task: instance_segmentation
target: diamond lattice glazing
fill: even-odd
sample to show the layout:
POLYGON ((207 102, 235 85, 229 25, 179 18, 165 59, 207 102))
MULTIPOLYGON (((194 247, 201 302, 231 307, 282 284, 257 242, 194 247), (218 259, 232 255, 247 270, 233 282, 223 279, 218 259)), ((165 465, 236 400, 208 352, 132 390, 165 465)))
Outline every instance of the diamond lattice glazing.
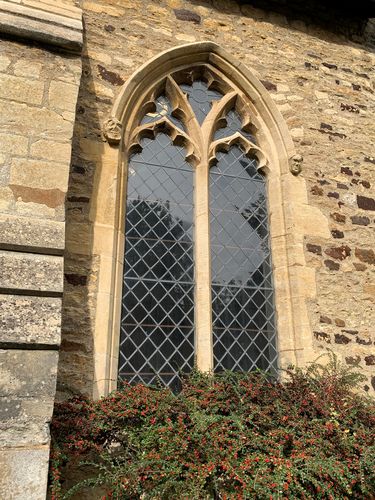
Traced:
POLYGON ((126 237, 119 366, 119 377, 132 383, 142 382, 148 384, 160 383, 178 389, 180 374, 193 368, 194 352, 194 276, 193 247, 193 174, 189 165, 185 162, 183 149, 172 145, 168 136, 159 134, 155 140, 144 139, 142 153, 132 156, 129 167, 126 225, 126 237))
POLYGON ((247 158, 238 147, 232 147, 229 152, 218 155, 218 163, 210 172, 211 245, 212 297, 213 330, 214 342, 214 371, 228 370, 247 371, 257 368, 272 372, 276 369, 277 361, 275 319, 270 256, 266 195, 264 179, 257 171, 257 159, 247 158))

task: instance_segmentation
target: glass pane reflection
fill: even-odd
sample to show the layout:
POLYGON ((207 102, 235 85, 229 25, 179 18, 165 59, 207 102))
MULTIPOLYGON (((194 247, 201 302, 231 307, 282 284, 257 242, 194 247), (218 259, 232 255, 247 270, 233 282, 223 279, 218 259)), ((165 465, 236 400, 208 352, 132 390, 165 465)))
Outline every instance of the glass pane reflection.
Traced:
POLYGON ((218 155, 218 163, 210 171, 211 242, 212 300, 212 310, 214 345, 214 370, 250 370, 258 368, 273 372, 277 365, 275 318, 269 238, 267 202, 264 178, 257 170, 257 159, 247 158, 238 147, 233 147, 229 152, 218 155))
POLYGON ((129 163, 125 237, 125 259, 122 304, 121 337, 119 367, 119 378, 135 383, 161 383, 176 389, 181 371, 189 371, 193 368, 194 350, 194 274, 193 251, 193 171, 186 161, 183 148, 174 146, 167 135, 159 134, 154 140, 146 139, 142 141, 143 152, 132 156, 129 163))

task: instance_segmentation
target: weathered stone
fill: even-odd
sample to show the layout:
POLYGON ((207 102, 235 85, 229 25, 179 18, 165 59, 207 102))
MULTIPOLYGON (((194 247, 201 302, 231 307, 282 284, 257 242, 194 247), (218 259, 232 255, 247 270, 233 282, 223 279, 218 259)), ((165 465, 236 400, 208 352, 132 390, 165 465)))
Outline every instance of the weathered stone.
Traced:
POLYGON ((0 133, 0 152, 3 153, 15 155, 26 156, 28 148, 28 138, 22 135, 4 134, 0 133))
POLYGON ((0 77, 0 98, 18 101, 41 106, 44 92, 44 82, 37 80, 31 80, 28 78, 19 77, 11 75, 2 74, 0 77))
POLYGON ((311 193, 316 196, 322 196, 324 193, 323 189, 321 187, 317 186, 313 186, 311 189, 311 193))
POLYGON ((26 136, 32 129, 35 136, 41 135, 55 139, 61 139, 65 140, 71 137, 72 129, 72 123, 66 120, 57 112, 44 108, 30 107, 25 104, 11 101, 2 100, 0 103, 0 128, 5 131, 13 133, 25 134, 26 136))
POLYGON ((335 271, 340 269, 340 264, 337 263, 331 260, 328 259, 324 261, 325 266, 330 270, 335 271))
POLYGON ((353 171, 348 167, 341 167, 341 173, 345 174, 349 176, 353 176, 353 171))
POLYGON ((6 71, 12 61, 9 57, 4 54, 0 54, 0 71, 6 71))
POLYGON ((38 79, 40 76, 43 67, 42 63, 34 60, 30 61, 24 59, 15 62, 14 65, 14 71, 13 69, 14 74, 18 76, 22 76, 34 79, 38 79))
POLYGON ((39 447, 23 449, 12 448, 14 449, 4 448, 0 449, 0 491, 3 499, 32 500, 40 500, 46 498, 48 473, 49 453, 49 446, 41 446, 39 447))
POLYGON ((364 358, 366 365, 370 366, 374 366, 375 364, 375 355, 369 355, 364 358))
POLYGON ((332 247, 325 249, 325 253, 331 257, 337 260, 343 260, 347 258, 347 257, 351 255, 351 249, 346 245, 342 245, 339 247, 332 247))
POLYGON ((358 207, 364 210, 366 210, 375 211, 375 199, 357 195, 357 203, 358 207))
POLYGON ((372 343, 371 339, 367 338, 368 339, 362 338, 357 336, 356 338, 356 342, 361 345, 365 345, 367 346, 372 344, 372 343))
POLYGON ((327 196, 331 198, 339 199, 340 197, 339 193, 335 192, 329 192, 328 191, 327 196))
POLYGON ((54 351, 40 350, 0 350, 0 368, 1 372, 0 383, 0 397, 13 397, 22 398, 39 397, 50 398, 53 403, 56 380, 58 353, 54 351))
POLYGON ((69 83, 58 81, 52 81, 49 88, 48 95, 48 99, 50 107, 54 109, 61 109, 69 111, 74 112, 76 106, 78 89, 77 85, 69 83))
POLYGON ((24 160, 14 159, 12 162, 10 176, 10 184, 42 190, 57 190, 64 193, 67 190, 69 171, 68 165, 56 165, 51 163, 31 160, 24 160))
POLYGON ((375 254, 374 250, 370 249, 362 249, 356 248, 355 251, 355 256, 360 260, 363 262, 370 264, 375 264, 375 254))
POLYGON ((340 334, 335 334, 335 343, 338 344, 347 344, 351 342, 351 339, 350 339, 344 335, 340 334))
POLYGON ((361 263, 358 263, 354 262, 353 265, 356 270, 361 272, 366 270, 367 268, 367 266, 361 263))
POLYGON ((328 68, 328 69, 332 69, 336 70, 338 69, 337 65, 332 63, 322 62, 322 65, 328 68))
POLYGON ((201 22, 201 16, 195 12, 185 9, 174 9, 175 17, 179 20, 192 22, 196 24, 200 24, 201 22))
POLYGON ((325 342, 330 344, 331 342, 331 336, 327 333, 319 331, 314 331, 314 337, 319 341, 325 341, 325 342))
POLYGON ((64 276, 67 282, 68 283, 74 286, 85 286, 87 283, 87 276, 83 275, 66 273, 65 274, 64 276))
POLYGON ((345 223, 346 219, 346 216, 342 214, 335 212, 331 214, 330 213, 331 218, 337 222, 341 223, 345 223))
POLYGON ((330 318, 326 316, 322 316, 321 314, 320 319, 320 323, 322 323, 331 324, 332 322, 331 318, 330 318))
POLYGON ((360 356, 349 356, 345 358, 347 364, 355 366, 359 365, 361 359, 360 356))
POLYGON ((337 239, 341 239, 344 238, 344 232, 341 231, 336 229, 332 229, 334 230, 331 230, 331 235, 332 233, 333 238, 337 239))
POLYGON ((45 292, 54 294, 63 292, 63 259, 57 256, 53 256, 14 252, 0 251, 0 288, 7 290, 27 290, 37 292, 45 292))
POLYGON ((31 144, 30 150, 31 156, 45 160, 62 163, 69 164, 71 155, 71 143, 63 143, 41 139, 31 144))
POLYGON ((123 79, 122 79, 120 75, 112 71, 107 70, 104 66, 100 65, 98 65, 98 70, 100 75, 103 80, 107 81, 113 85, 117 86, 121 86, 125 83, 123 79))
POLYGON ((35 350, 31 351, 13 350, 0 350, 0 406, 1 410, 0 419, 0 446, 19 446, 46 445, 49 441, 48 423, 52 416, 55 392, 58 355, 56 351, 35 350))
POLYGON ((352 335, 357 335, 359 333, 358 330, 342 330, 342 333, 346 333, 352 335))
POLYGON ((268 91, 276 92, 277 90, 277 85, 271 82, 265 80, 261 80, 261 82, 268 91))
POLYGON ((311 244, 307 243, 306 246, 307 251, 313 253, 317 255, 322 255, 322 247, 319 245, 311 244))
POLYGON ((0 295, 0 308, 1 312, 0 323, 0 348, 6 344, 10 344, 14 346, 18 344, 36 344, 53 345, 58 346, 60 342, 61 314, 61 298, 39 297, 31 297, 19 295, 0 295))
POLYGON ((355 215, 356 216, 351 216, 351 220, 353 224, 357 225, 361 225, 366 226, 370 223, 370 219, 369 218, 365 216, 361 216, 355 215))
POLYGON ((340 105, 340 109, 343 111, 350 111, 348 112, 359 114, 360 111, 356 106, 344 103, 341 103, 340 105))
POLYGON ((0 249, 13 250, 11 249, 27 250, 31 248, 35 251, 39 251, 49 253, 62 253, 64 248, 65 226, 63 222, 53 221, 42 219, 36 219, 29 217, 19 217, 8 215, 0 214, 0 249))
POLYGON ((337 318, 336 317, 335 322, 336 326, 341 327, 345 327, 345 321, 341 319, 337 318))

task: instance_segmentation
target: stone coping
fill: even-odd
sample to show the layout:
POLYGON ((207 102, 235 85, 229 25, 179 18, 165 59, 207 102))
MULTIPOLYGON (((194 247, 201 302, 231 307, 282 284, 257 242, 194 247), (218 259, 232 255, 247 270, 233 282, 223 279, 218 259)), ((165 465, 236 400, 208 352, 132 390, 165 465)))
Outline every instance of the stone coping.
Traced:
POLYGON ((59 47, 70 52, 81 53, 83 42, 82 32, 83 28, 82 19, 82 10, 60 0, 0 0, 0 32, 24 39, 29 39, 59 47))

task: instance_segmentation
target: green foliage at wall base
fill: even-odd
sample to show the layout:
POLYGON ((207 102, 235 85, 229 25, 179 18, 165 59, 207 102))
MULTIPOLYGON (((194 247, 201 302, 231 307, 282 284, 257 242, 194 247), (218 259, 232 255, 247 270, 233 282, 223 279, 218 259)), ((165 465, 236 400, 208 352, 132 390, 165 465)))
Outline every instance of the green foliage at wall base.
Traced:
POLYGON ((194 373, 184 381, 182 391, 176 395, 169 390, 141 386, 127 386, 98 401, 91 401, 77 397, 57 406, 51 427, 52 439, 51 462, 51 495, 54 500, 73 497, 83 488, 101 488, 105 493, 102 499, 268 499, 354 499, 375 498, 375 449, 374 436, 375 410, 373 402, 354 390, 360 376, 340 366, 332 355, 329 365, 312 364, 307 370, 290 369, 280 383, 261 373, 240 374, 226 373, 215 376, 194 373), (82 469, 90 472, 89 477, 66 490, 63 474, 76 459, 82 459, 82 469))

